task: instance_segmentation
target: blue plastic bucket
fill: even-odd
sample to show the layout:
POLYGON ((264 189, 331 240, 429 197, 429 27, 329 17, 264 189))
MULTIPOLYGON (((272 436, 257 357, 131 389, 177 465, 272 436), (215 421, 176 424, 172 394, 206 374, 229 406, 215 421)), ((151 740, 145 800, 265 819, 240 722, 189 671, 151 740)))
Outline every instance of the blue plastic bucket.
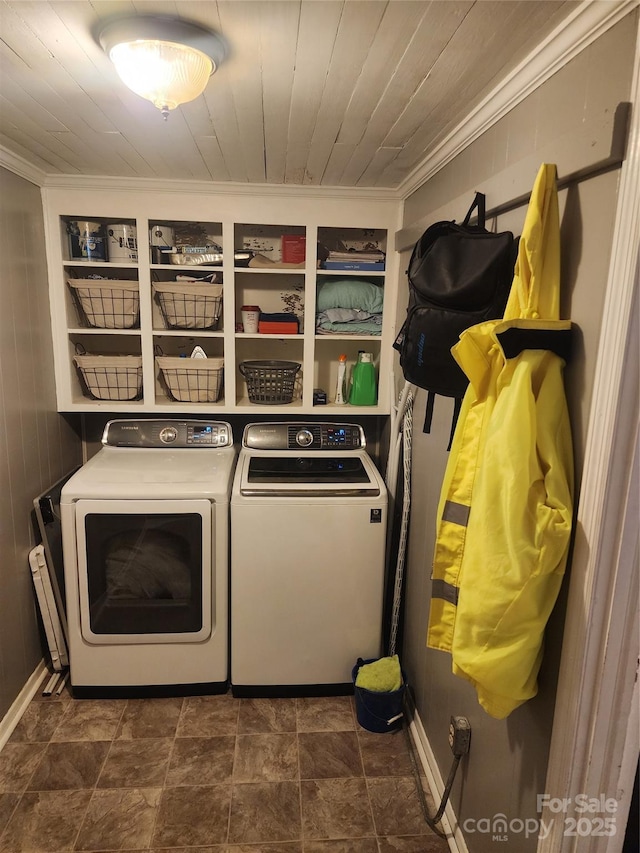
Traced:
POLYGON ((365 660, 359 659, 352 671, 357 720, 361 727, 371 732, 382 733, 395 731, 402 727, 403 717, 404 712, 403 707, 404 693, 406 685, 406 679, 404 671, 402 671, 402 686, 396 691, 381 692, 371 691, 357 686, 355 682, 360 667, 373 662, 378 659, 371 659, 365 660))

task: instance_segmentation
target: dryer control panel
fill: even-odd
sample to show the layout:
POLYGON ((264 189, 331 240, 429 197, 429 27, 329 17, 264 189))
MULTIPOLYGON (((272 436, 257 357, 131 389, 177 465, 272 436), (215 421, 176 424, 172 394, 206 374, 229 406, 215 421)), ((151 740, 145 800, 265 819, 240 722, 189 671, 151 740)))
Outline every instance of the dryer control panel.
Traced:
POLYGON ((259 423, 249 424, 245 429, 243 437, 243 446, 255 450, 328 450, 332 451, 364 449, 366 445, 365 435, 361 426, 349 423, 305 422, 284 422, 282 423, 259 423))
POLYGON ((231 428, 228 423, 219 421, 150 419, 151 420, 115 420, 107 422, 102 439, 102 444, 106 446, 141 448, 204 448, 220 448, 232 445, 233 441, 231 428))

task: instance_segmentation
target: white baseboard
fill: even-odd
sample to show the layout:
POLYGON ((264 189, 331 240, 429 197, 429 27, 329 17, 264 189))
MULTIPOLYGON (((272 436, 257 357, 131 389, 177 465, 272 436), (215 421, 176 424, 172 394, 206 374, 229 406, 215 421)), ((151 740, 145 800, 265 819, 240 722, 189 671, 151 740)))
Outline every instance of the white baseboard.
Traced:
MULTIPOLYGON (((408 727, 417 757, 420 761, 430 789, 438 806, 444 792, 445 785, 419 715, 412 705, 408 727)), ((457 817, 449 800, 446 805, 441 821, 441 825, 446 834, 451 853, 469 853, 464 837, 459 827, 457 817)))
POLYGON ((49 672, 43 658, 40 662, 3 718, 0 722, 0 749, 1 751, 19 722, 29 704, 35 695, 44 677, 49 672))

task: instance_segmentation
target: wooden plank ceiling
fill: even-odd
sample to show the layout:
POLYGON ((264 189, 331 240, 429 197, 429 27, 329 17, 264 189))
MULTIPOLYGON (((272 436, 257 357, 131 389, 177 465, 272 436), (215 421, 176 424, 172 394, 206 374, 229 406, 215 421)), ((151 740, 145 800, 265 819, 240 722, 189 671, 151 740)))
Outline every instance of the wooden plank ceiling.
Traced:
POLYGON ((217 0, 51 0, 0 0, 0 146, 49 174, 96 175, 253 183, 396 188, 489 91, 579 4, 557 0, 432 0, 217 0), (202 97, 173 111, 166 123, 154 106, 127 90, 97 42, 97 34, 106 20, 134 14, 162 14, 187 19, 220 32, 230 45, 231 55, 211 79, 202 97))

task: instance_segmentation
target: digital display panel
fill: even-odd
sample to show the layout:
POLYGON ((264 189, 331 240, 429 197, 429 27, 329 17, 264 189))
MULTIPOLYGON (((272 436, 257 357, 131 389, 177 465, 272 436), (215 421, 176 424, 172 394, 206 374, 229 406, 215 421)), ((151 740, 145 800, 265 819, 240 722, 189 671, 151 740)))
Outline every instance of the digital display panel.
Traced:
POLYGON ((212 436, 217 433, 216 429, 215 432, 211 425, 205 425, 203 426, 193 426, 190 430, 190 440, 196 443, 212 443, 212 436))
POLYGON ((341 445, 346 444, 348 436, 347 430, 343 427, 339 428, 327 428, 327 443, 331 445, 341 445))

